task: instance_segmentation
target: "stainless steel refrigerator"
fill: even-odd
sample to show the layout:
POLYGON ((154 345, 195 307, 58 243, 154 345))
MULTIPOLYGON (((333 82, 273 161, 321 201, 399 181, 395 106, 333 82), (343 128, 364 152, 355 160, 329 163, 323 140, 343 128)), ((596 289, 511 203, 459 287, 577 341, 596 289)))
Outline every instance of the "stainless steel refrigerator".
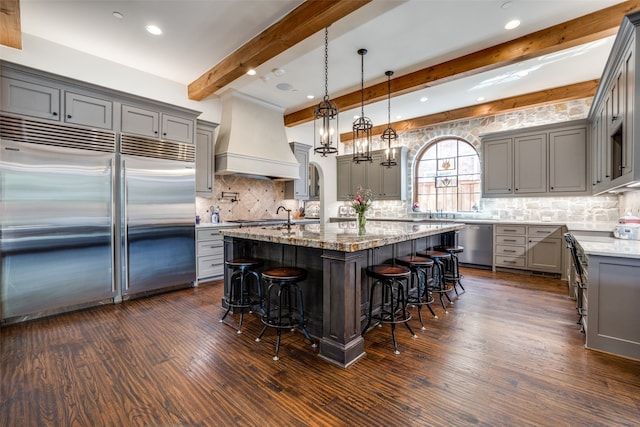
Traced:
MULTIPOLYGON (((195 179, 193 163, 194 148, 185 145, 135 138, 135 143, 130 143, 129 154, 119 154, 116 133, 5 115, 0 115, 0 248, 2 252, 0 293, 2 322, 13 322, 102 303, 108 303, 136 294, 190 283, 195 280, 195 231, 194 227, 195 179)), ((127 147, 126 136, 122 136, 122 147, 127 147)))

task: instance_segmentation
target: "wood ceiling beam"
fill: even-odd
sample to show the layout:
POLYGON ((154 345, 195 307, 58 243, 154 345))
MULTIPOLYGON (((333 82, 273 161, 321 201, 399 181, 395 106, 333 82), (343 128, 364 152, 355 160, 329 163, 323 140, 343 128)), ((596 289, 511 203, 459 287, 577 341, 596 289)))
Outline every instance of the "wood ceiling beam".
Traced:
POLYGON ((22 49, 22 40, 20 14, 20 9, 19 0, 3 0, 0 4, 0 44, 17 49, 22 49))
MULTIPOLYGON (((519 38, 401 76, 391 79, 391 96, 397 96, 501 67, 580 45, 616 34, 624 15, 640 9, 640 0, 633 0, 624 2, 524 36, 519 38)), ((313 120, 314 105, 285 115, 285 126, 295 126, 313 120)), ((387 81, 364 88, 365 104, 381 101, 387 98, 387 81)), ((347 110, 361 106, 361 91, 358 90, 333 99, 339 110, 347 110)))
POLYGON ((307 38, 370 2, 372 0, 351 0, 347 1, 333 0, 307 0, 279 21, 268 28, 188 85, 188 97, 193 100, 201 100, 242 76, 251 68, 255 68, 307 38))
MULTIPOLYGON (((560 87, 502 99, 477 105, 470 106, 392 123, 392 127, 399 133, 422 128, 437 124, 454 121, 504 113, 545 104, 564 102, 594 96, 600 79, 588 81, 560 87)), ((353 141, 352 132, 340 134, 340 142, 345 143, 353 141)), ((373 135, 381 135, 386 128, 387 124, 372 127, 373 135)))

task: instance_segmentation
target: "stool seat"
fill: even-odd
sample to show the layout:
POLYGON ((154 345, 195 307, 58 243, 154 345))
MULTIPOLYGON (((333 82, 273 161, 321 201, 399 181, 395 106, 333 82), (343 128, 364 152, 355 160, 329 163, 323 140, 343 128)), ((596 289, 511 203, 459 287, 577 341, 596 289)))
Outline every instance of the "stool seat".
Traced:
POLYGON ((372 277, 376 279, 401 278, 408 277, 411 273, 410 269, 404 266, 392 265, 384 264, 380 264, 367 267, 367 273, 372 277))
POLYGON ((432 250, 428 251, 417 253, 418 256, 435 259, 433 258, 444 259, 449 259, 451 258, 451 254, 447 252, 436 250, 432 250))
POLYGON ((263 278, 269 280, 273 280, 290 282, 294 282, 301 281, 305 279, 307 275, 307 271, 301 268, 293 267, 276 267, 263 271, 262 274, 263 278))
POLYGON ((407 291, 407 303, 417 307, 418 314, 418 318, 421 324, 421 329, 426 330, 423 320, 421 310, 423 305, 426 305, 434 318, 438 318, 431 306, 434 300, 430 286, 431 285, 429 277, 435 263, 432 259, 424 257, 411 255, 396 258, 396 263, 410 268, 412 272, 411 281, 411 286, 407 291), (414 276, 417 280, 417 286, 415 286, 414 276))
POLYGON ((433 249, 440 251, 451 253, 460 253, 464 251, 464 247, 462 246, 453 246, 444 245, 440 246, 437 246, 433 249))
POLYGON ((427 267, 434 265, 434 261, 428 258, 419 256, 405 256, 396 258, 396 263, 408 267, 414 266, 427 267))
POLYGON ((227 267, 238 268, 242 267, 249 268, 255 268, 260 266, 264 263, 260 260, 252 258, 236 258, 226 262, 227 267))

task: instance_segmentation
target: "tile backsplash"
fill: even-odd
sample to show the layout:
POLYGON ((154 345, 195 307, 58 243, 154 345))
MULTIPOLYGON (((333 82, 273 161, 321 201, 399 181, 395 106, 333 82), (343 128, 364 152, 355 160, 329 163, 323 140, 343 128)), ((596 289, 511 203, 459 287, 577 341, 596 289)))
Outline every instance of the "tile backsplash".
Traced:
POLYGON ((220 207, 221 222, 233 219, 239 219, 286 218, 286 213, 282 212, 276 216, 277 206, 283 205, 288 209, 292 209, 292 218, 299 205, 298 201, 284 199, 284 181, 278 181, 266 179, 258 179, 232 175, 216 175, 214 185, 215 195, 211 198, 196 197, 196 215, 200 215, 201 223, 211 223, 211 207, 220 207), (232 201, 231 197, 221 197, 223 193, 238 193, 237 201, 232 201))

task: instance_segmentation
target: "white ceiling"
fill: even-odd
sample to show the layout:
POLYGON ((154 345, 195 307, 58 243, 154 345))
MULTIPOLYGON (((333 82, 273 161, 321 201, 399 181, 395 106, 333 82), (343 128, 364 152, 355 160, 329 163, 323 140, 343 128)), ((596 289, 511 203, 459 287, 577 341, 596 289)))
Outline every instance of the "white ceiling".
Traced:
MULTIPOLYGON (((228 55, 300 4, 302 0, 21 0, 21 16, 23 32, 187 85, 228 55), (150 23, 158 25, 164 33, 153 37, 143 27, 150 23), (119 20, 112 15, 115 10, 125 17, 119 20)), ((356 53, 359 48, 366 48, 369 52, 364 58, 364 74, 365 86, 386 80, 385 70, 395 71, 394 77, 470 53, 604 8, 620 2, 616 0, 375 0, 332 25, 329 30, 329 94, 331 98, 360 89, 360 56, 356 53), (523 24, 515 30, 504 31, 505 22, 518 18, 523 24)), ((475 104, 481 95, 488 101, 588 80, 600 77, 613 42, 611 37, 605 40, 433 87, 391 99, 391 120, 406 119, 475 104), (527 77, 517 78, 516 73, 529 70, 527 77), (424 95, 429 101, 419 102, 424 95)), ((283 107, 287 113, 318 103, 324 93, 324 32, 320 32, 260 66, 256 76, 243 76, 229 86, 245 93, 283 107), (279 78, 271 71, 277 67, 285 71, 279 78), (277 89, 282 84, 288 85, 289 90, 277 89), (315 100, 307 100, 308 93, 316 96, 315 100)), ((387 122, 387 101, 365 106, 365 113, 376 126, 387 122)), ((341 133, 348 131, 359 109, 340 112, 341 133)))

